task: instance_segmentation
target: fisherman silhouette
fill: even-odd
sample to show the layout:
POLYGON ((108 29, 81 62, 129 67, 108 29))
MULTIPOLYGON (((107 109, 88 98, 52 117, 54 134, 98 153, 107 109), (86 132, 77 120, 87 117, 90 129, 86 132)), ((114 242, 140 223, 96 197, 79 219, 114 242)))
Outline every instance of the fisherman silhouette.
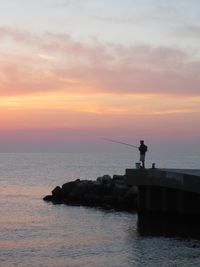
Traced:
POLYGON ((145 155, 147 151, 148 147, 144 144, 144 140, 140 140, 140 145, 138 149, 139 149, 140 153, 140 160, 142 163, 142 168, 145 168, 145 155))

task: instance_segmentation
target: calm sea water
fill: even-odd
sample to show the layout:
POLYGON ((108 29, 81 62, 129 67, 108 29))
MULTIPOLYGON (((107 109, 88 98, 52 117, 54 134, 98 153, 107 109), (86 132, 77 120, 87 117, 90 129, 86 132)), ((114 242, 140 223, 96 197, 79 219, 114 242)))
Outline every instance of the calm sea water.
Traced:
MULTIPOLYGON (((131 168, 133 164, 130 153, 112 154, 87 154, 83 153, 77 154, 70 153, 50 154, 43 153, 39 154, 5 154, 0 154, 0 190, 1 194, 0 217, 0 267, 20 266, 49 267, 53 266, 58 267, 64 266, 75 267, 101 267, 106 266, 110 267, 127 266, 200 266, 200 240, 196 238, 183 237, 170 235, 165 232, 161 233, 142 232, 139 228, 137 215, 132 213, 109 211, 94 208, 60 205, 55 205, 42 201, 43 196, 49 194, 54 187, 74 179, 94 179, 104 174, 124 174, 126 168, 131 168)), ((200 157, 193 158, 187 159, 180 158, 167 160, 160 158, 158 163, 164 167, 185 167, 187 161, 187 167, 197 167, 193 162, 199 162, 200 157)))

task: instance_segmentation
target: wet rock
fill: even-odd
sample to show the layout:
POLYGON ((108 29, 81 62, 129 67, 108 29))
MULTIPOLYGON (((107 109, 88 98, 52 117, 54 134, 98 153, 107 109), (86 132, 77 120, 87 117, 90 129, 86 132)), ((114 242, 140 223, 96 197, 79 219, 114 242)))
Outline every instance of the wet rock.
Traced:
POLYGON ((44 197, 43 200, 48 201, 52 201, 53 200, 53 196, 52 195, 48 195, 44 197))

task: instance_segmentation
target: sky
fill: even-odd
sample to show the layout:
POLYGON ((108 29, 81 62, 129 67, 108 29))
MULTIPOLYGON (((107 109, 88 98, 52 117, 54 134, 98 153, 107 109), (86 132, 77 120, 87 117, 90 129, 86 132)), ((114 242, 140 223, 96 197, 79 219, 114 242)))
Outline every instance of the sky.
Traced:
POLYGON ((103 144, 101 137, 105 137, 135 143, 144 138, 150 145, 158 144, 163 147, 185 144, 193 151, 200 145, 200 125, 199 121, 200 109, 200 1, 196 0, 122 0, 8 0, 0 2, 0 146, 2 152, 29 151, 71 151, 96 149, 97 150, 112 149, 114 145, 103 144))

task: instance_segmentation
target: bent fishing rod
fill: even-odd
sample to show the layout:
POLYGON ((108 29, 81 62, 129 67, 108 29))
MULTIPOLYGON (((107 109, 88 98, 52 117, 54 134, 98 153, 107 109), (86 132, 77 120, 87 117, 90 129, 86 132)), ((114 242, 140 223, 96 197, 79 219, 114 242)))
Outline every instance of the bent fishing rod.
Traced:
POLYGON ((111 139, 105 138, 100 138, 103 140, 115 143, 117 143, 128 146, 135 148, 139 149, 138 148, 137 146, 126 143, 119 141, 111 139))

